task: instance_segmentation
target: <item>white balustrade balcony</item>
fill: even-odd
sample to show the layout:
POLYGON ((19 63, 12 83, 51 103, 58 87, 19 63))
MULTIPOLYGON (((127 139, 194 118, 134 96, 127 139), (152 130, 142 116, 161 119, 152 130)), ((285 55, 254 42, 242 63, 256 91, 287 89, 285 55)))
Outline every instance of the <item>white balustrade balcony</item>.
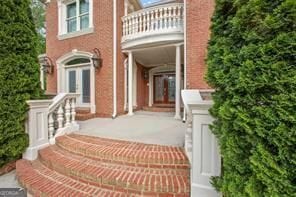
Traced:
POLYGON ((171 3, 140 10, 132 13, 123 17, 122 18, 123 25, 122 48, 127 48, 132 47, 138 44, 145 44, 145 42, 154 42, 170 41, 166 39, 176 40, 179 41, 184 39, 184 29, 183 25, 184 17, 184 7, 183 3, 171 3), (131 44, 126 43, 134 41, 139 40, 137 43, 131 44), (151 37, 157 37, 158 35, 159 39, 155 38, 151 40, 151 37), (170 34, 173 37, 169 38, 170 34), (143 38, 143 40, 140 39, 143 38))

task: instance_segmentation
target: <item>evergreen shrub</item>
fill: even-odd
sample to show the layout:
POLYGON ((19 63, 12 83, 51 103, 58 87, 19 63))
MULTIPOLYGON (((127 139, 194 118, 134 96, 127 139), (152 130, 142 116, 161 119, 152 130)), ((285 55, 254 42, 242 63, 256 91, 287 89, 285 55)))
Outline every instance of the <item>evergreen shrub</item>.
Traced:
POLYGON ((223 160, 222 168, 223 174, 219 177, 213 177, 213 185, 227 197, 243 197, 247 196, 258 197, 287 197, 296 196, 296 66, 295 62, 296 52, 296 0, 216 0, 216 9, 212 19, 211 38, 209 44, 207 61, 208 65, 207 80, 216 91, 213 96, 214 105, 210 111, 216 119, 211 128, 218 139, 223 160))
POLYGON ((26 113, 28 109, 26 104, 26 100, 32 99, 40 97, 42 93, 40 89, 39 74, 39 68, 36 47, 36 39, 37 37, 30 8, 31 0, 1 0, 0 3, 0 167, 7 163, 20 157, 22 153, 28 145, 28 137, 25 131, 25 127, 26 113))

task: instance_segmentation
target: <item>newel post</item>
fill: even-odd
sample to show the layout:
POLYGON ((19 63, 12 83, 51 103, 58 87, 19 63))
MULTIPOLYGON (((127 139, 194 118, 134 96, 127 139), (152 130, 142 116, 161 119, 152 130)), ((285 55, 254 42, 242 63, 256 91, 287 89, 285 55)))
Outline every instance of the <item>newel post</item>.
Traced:
POLYGON ((198 196, 217 197, 222 195, 216 191, 211 184, 211 177, 215 176, 219 176, 221 171, 221 157, 219 153, 219 149, 218 144, 216 138, 208 126, 213 123, 214 119, 212 117, 209 113, 209 110, 214 102, 204 100, 193 104, 188 103, 188 105, 192 115, 192 151, 191 174, 191 197, 198 196))
POLYGON ((43 148, 49 145, 48 126, 48 120, 49 106, 52 102, 52 100, 30 100, 26 102, 29 106, 29 108, 28 115, 26 123, 26 133, 28 134, 29 138, 29 146, 23 154, 23 158, 29 160, 33 160, 37 159, 38 154, 38 150, 43 148))

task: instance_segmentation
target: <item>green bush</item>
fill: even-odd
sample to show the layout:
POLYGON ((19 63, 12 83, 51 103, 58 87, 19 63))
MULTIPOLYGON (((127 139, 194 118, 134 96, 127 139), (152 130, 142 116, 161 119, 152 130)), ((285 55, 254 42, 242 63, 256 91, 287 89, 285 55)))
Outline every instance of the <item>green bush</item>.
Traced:
POLYGON ((33 22, 30 7, 30 0, 1 0, 0 3, 0 83, 0 167, 10 161, 17 159, 28 145, 28 138, 25 132, 25 124, 27 108, 26 100, 37 98, 42 94, 39 81, 39 68, 36 49, 36 40, 37 36, 33 22))
POLYGON ((286 197, 296 196, 296 66, 295 62, 296 52, 296 0, 216 0, 216 9, 212 21, 212 33, 208 49, 208 66, 207 81, 217 90, 213 96, 214 104, 210 112, 216 119, 211 128, 218 139, 223 160, 222 171, 222 176, 213 178, 213 185, 227 197, 242 197, 246 196, 259 197, 286 197))

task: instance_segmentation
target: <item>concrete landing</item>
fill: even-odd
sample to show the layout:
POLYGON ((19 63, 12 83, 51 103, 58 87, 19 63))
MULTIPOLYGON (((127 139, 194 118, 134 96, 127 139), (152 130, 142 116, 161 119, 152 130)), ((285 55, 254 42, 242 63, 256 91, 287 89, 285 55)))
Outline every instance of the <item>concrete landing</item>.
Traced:
POLYGON ((182 123, 182 120, 174 120, 174 114, 172 113, 150 112, 140 111, 135 113, 135 115, 131 116, 126 115, 117 117, 116 119, 101 118, 97 118, 85 121, 78 122, 81 127, 79 134, 95 136, 107 138, 119 139, 139 142, 151 144, 167 145, 172 146, 183 146, 186 128, 186 124, 182 123))

